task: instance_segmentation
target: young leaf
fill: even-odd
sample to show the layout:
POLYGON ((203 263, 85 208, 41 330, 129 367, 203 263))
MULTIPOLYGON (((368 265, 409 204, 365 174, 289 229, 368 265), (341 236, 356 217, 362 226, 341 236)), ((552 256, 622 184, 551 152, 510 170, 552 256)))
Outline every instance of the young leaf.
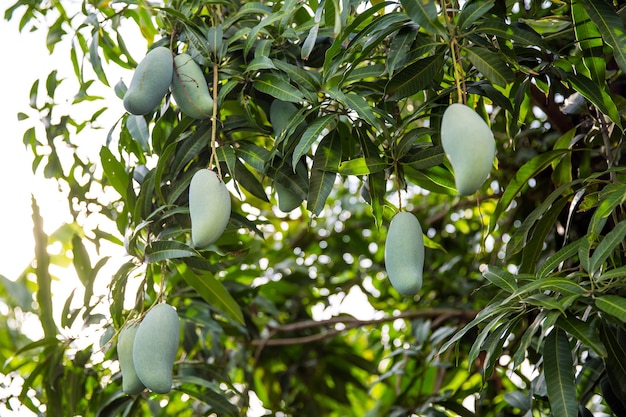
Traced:
POLYGON ((556 417, 578 417, 578 403, 576 397, 576 391, 572 353, 567 336, 563 330, 555 327, 548 335, 544 343, 543 355, 544 363, 544 371, 549 399, 552 413, 556 417))

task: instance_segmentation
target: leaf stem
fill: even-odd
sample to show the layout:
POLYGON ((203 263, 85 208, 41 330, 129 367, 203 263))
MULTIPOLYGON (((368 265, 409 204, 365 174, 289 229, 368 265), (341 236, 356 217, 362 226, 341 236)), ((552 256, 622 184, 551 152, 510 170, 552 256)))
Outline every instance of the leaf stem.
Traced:
POLYGON ((213 113, 211 119, 211 153, 210 164, 213 163, 216 165, 218 173, 218 177, 221 182, 222 178, 221 168, 219 163, 219 159, 217 155, 216 147, 217 127, 217 88, 219 80, 218 73, 218 65, 213 65, 213 113))

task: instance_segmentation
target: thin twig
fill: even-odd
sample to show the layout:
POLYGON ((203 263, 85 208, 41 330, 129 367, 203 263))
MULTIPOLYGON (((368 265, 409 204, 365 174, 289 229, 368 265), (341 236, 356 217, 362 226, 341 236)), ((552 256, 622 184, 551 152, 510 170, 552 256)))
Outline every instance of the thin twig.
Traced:
POLYGON ((217 129, 217 94, 219 78, 218 75, 218 65, 213 65, 213 112, 211 120, 212 124, 211 127, 211 153, 210 164, 213 163, 216 165, 218 173, 218 177, 221 182, 222 178, 221 168, 219 163, 219 159, 217 155, 216 147, 217 129))

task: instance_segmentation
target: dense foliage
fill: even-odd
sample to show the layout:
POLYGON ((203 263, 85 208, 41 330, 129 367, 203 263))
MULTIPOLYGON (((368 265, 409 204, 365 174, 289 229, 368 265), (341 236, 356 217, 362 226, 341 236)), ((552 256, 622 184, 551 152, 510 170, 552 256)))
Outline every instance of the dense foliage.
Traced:
POLYGON ((20 277, 2 278, 0 356, 5 383, 18 388, 2 399, 6 408, 56 416, 139 416, 260 415, 258 401, 270 415, 350 416, 457 415, 626 415, 626 171, 623 136, 625 98, 626 42, 621 3, 602 0, 529 1, 380 0, 172 1, 84 1, 73 11, 60 1, 19 1, 5 11, 5 18, 19 21, 20 30, 46 30, 49 50, 70 58, 79 87, 67 114, 60 114, 57 71, 33 83, 30 109, 19 109, 26 130, 22 141, 33 152, 35 173, 58 181, 75 221, 49 237, 43 232, 38 204, 33 200, 35 259, 20 277), (158 109, 144 117, 124 113, 121 101, 131 77, 113 81, 108 68, 132 70, 143 57, 130 54, 122 28, 135 27, 148 47, 161 46, 190 54, 201 65, 216 103, 214 117, 198 120, 186 117, 168 95, 158 109), (115 347, 116 333, 127 320, 140 317, 153 303, 165 300, 176 308, 183 323, 171 394, 123 395, 115 347), (465 102, 488 121, 496 139, 497 157, 490 179, 472 196, 460 197, 454 188, 454 176, 440 143, 440 119, 447 105, 465 102), (425 233, 426 253, 423 287, 415 297, 403 297, 388 284, 383 257, 388 220, 400 209, 415 213, 425 233), (209 167, 219 172, 232 194, 232 215, 225 234, 202 251, 191 245, 187 189, 194 171, 209 167), (60 316, 54 316, 51 289, 53 265, 72 265, 83 287, 66 300, 60 316), (21 329, 25 316, 41 322, 42 338, 31 341, 21 329), (118 103, 104 102, 90 92, 95 84, 116 90, 118 103), (124 246, 126 258, 99 256, 102 244, 124 246), (118 122, 103 131, 92 130, 105 113, 117 112, 118 122), (98 154, 79 153, 85 137, 102 144, 98 154), (287 213, 278 209, 277 190, 298 205, 287 213), (77 112, 96 102, 101 107, 83 121, 77 112), (112 262, 120 265, 113 277, 99 273, 112 262), (105 279, 109 293, 96 294, 94 285, 105 279), (48 251, 53 241, 63 246, 60 255, 48 251), (360 307, 349 309, 348 300, 359 300, 360 307), (58 49, 69 38, 73 48, 58 49), (100 343, 87 337, 102 334, 100 343))

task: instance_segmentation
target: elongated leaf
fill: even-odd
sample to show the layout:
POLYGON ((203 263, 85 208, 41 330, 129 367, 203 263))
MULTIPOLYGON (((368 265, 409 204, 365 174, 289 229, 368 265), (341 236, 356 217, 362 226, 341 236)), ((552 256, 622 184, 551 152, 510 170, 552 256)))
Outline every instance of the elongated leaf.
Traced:
POLYGON ((555 269, 559 267, 562 263, 576 255, 581 242, 580 238, 579 240, 570 243, 558 251, 553 255, 548 258, 542 265, 537 273, 537 277, 541 279, 546 277, 555 269))
POLYGON ((238 184, 244 188, 256 197, 264 201, 269 202, 265 189, 257 177, 239 160, 237 160, 235 166, 235 175, 237 179, 238 184))
POLYGON ((598 281, 603 281, 618 278, 622 278, 626 276, 626 266, 622 266, 622 267, 611 269, 602 273, 598 281))
POLYGON ((401 3, 409 17, 417 24, 423 27, 425 30, 434 34, 446 35, 445 27, 437 20, 438 15, 436 1, 432 0, 401 0, 401 3))
POLYGON ((523 302, 540 307, 544 310, 555 310, 559 311, 562 315, 566 315, 566 307, 562 301, 551 295, 541 294, 534 294, 524 298, 523 302))
POLYGON ((591 348, 601 357, 607 357, 607 351, 604 345, 597 335, 591 324, 582 321, 572 316, 567 317, 560 317, 557 321, 557 325, 586 346, 591 348))
POLYGON ((440 166, 435 166, 427 169, 419 170, 415 170, 410 166, 405 166, 405 173, 410 176, 411 180, 417 185, 427 190, 439 193, 448 194, 452 195, 457 193, 456 188, 452 174, 446 169, 440 166))
POLYGON ((238 304, 222 283, 215 278, 211 273, 204 273, 201 276, 181 265, 178 269, 185 281, 194 288, 203 299, 225 313, 231 318, 242 325, 244 325, 244 321, 243 314, 238 304))
POLYGON ((91 63, 95 73, 100 81, 107 86, 109 85, 99 54, 99 29, 96 27, 92 33, 92 40, 90 44, 89 51, 89 59, 91 63))
POLYGON ((613 50, 615 59, 622 71, 626 71, 626 30, 621 19, 612 6, 603 0, 579 0, 597 27, 606 43, 610 45, 613 50))
POLYGON ((324 136, 333 129, 336 123, 336 117, 333 115, 325 115, 317 120, 307 127, 295 148, 292 158, 292 166, 295 167, 302 156, 307 153, 313 144, 324 136))
POLYGON ((567 80, 572 86, 576 90, 595 106, 604 114, 608 115, 614 123, 621 127, 621 121, 617 107, 608 93, 596 84, 590 79, 580 74, 568 74, 567 80))
POLYGON ((476 317, 469 323, 467 324, 449 340, 444 344, 442 346, 439 351, 440 353, 444 352, 448 349, 455 343, 459 340, 469 331, 487 320, 491 319, 495 316, 498 316, 510 309, 510 306, 501 304, 491 304, 478 313, 476 317))
POLYGON ((512 293, 518 288, 515 276, 509 272, 496 267, 491 264, 483 273, 483 277, 490 281, 491 283, 508 292, 512 293))
POLYGON ((469 47, 463 48, 467 55, 467 57, 474 66, 486 77, 491 81, 496 84, 503 87, 514 81, 514 73, 507 65, 505 61, 497 54, 484 47, 473 46, 469 47))
POLYGON ((544 371, 546 383, 552 414, 556 417, 578 417, 578 402, 576 398, 576 391, 572 353, 568 339, 564 331, 558 328, 554 328, 546 338, 543 351, 544 363, 544 371))
POLYGON ((466 2, 460 14, 458 15, 457 26, 462 29, 466 29, 472 25, 476 21, 489 11, 494 5, 495 0, 478 0, 480 1, 466 2))
POLYGON ((254 81, 254 88, 261 92, 268 94, 278 99, 289 102, 300 103, 304 102, 304 94, 292 85, 278 76, 271 74, 264 74, 254 81))
POLYGON ((622 297, 614 295, 603 295, 595 298, 595 302, 597 307, 601 310, 617 318, 626 323, 626 299, 622 297))
POLYGON ((146 255, 145 259, 147 263, 153 263, 173 259, 200 256, 200 254, 193 248, 183 243, 176 241, 153 241, 146 249, 146 255))
POLYGON ((270 14, 266 16, 251 30, 246 39, 244 46, 244 54, 247 55, 250 51, 254 44, 257 40, 259 34, 265 27, 270 26, 276 22, 282 19, 284 15, 284 11, 280 10, 270 14))
POLYGON ((381 159, 361 157, 342 162, 338 168, 338 172, 343 175, 365 175, 382 171, 387 167, 387 163, 381 159))
POLYGON ((613 185, 605 187, 600 196, 600 202, 593 215, 588 228, 588 234, 591 239, 596 239, 604 227, 609 217, 617 207, 626 201, 626 184, 613 184, 613 185))
POLYGON ((500 217, 501 213, 505 211, 516 196, 528 182, 532 178, 549 166, 554 161, 562 157, 568 150, 555 150, 540 154, 523 165, 517 172, 515 177, 506 187, 500 199, 491 219, 490 226, 491 231, 495 226, 496 220, 500 217))
POLYGON ((509 39, 517 43, 524 45, 535 45, 541 47, 543 44, 543 38, 528 26, 521 24, 513 25, 515 24, 509 25, 500 20, 494 19, 487 19, 486 21, 478 26, 477 31, 497 36, 505 39, 509 39))
POLYGON ((341 160, 341 138, 335 133, 325 137, 320 143, 314 157, 309 184, 309 191, 307 199, 307 209, 315 215, 319 215, 323 209, 327 198, 331 191, 336 177, 336 172, 341 160))
POLYGON ((442 70, 445 61, 443 54, 439 54, 420 59, 405 67, 394 75, 389 81, 385 89, 387 99, 392 100, 396 100, 413 95, 426 88, 432 84, 437 74, 442 70))
POLYGON ((142 116, 140 116, 129 114, 126 121, 126 126, 132 137, 139 143, 141 147, 144 151, 148 151, 149 145, 150 136, 147 124, 145 118, 142 116))
POLYGON ((444 162, 445 158, 445 153, 441 145, 435 145, 419 151, 405 158, 406 162, 413 168, 417 170, 423 170, 440 165, 444 162))
POLYGON ((113 187, 122 197, 126 196, 129 183, 128 175, 123 164, 117 160, 108 147, 102 147, 100 153, 100 157, 103 169, 107 179, 113 187))
POLYGON ((365 98, 355 93, 348 93, 343 96, 343 103, 349 108, 357 113, 362 120, 366 121, 369 125, 374 126, 378 126, 378 120, 375 115, 370 106, 365 99, 365 98))
POLYGON ((44 332, 45 338, 52 338, 56 336, 57 330, 53 316, 51 284, 52 278, 49 271, 50 261, 50 257, 47 250, 48 244, 48 235, 44 232, 43 225, 43 219, 41 216, 39 207, 34 196, 31 196, 31 202, 33 226, 33 232, 35 244, 36 275, 37 279, 37 287, 36 298, 39 309, 39 316, 44 332))
POLYGON ((594 251, 589 264, 589 274, 595 274, 606 260, 614 251, 618 246, 622 244, 626 235, 626 219, 617 224, 602 240, 598 246, 594 251))
POLYGON ((571 5, 572 17, 574 24, 574 30, 578 44, 583 53, 583 62, 588 71, 588 76, 598 85, 605 85, 606 64, 603 55, 603 41, 600 33, 596 25, 590 18, 582 4, 578 0, 573 0, 571 5))
POLYGON ((606 347, 608 355, 605 360, 606 366, 606 373, 613 389, 617 396, 622 399, 626 398, 626 334, 623 329, 604 320, 600 329, 600 336, 606 347))
POLYGON ((502 324, 503 319, 510 313, 507 309, 499 314, 495 317, 481 329, 469 352, 468 360, 471 364, 475 361, 483 347, 483 344, 488 337, 492 330, 494 330, 496 326, 500 325, 501 327, 505 327, 502 324))
POLYGON ((508 302, 512 301, 519 297, 521 297, 534 292, 555 291, 564 295, 584 295, 588 292, 586 289, 569 279, 557 277, 551 277, 543 279, 538 279, 527 284, 521 287, 505 300, 508 302))

